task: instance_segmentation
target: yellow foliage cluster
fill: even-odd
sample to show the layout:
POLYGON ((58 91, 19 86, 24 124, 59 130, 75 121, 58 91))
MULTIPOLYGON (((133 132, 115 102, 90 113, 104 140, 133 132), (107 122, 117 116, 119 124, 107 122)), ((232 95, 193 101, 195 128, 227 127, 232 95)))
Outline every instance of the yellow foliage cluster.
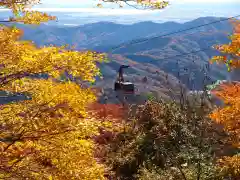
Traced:
POLYGON ((46 13, 44 13, 36 11, 24 11, 23 15, 21 16, 19 16, 15 18, 10 18, 10 21, 21 22, 25 24, 40 24, 42 22, 46 22, 50 20, 56 20, 56 17, 54 16, 50 16, 46 13))
MULTIPOLYGON (((169 2, 168 1, 156 0, 134 0, 131 2, 134 2, 139 5, 146 8, 151 9, 162 9, 168 6, 169 4, 169 2)), ((104 2, 113 2, 117 3, 120 7, 124 7, 122 5, 122 2, 128 5, 130 5, 129 2, 131 0, 101 0, 104 2)), ((96 5, 99 7, 102 7, 102 4, 100 3, 96 5)), ((132 5, 133 7, 135 6, 133 5, 132 5)))
POLYGON ((137 0, 137 3, 144 6, 148 7, 152 7, 154 9, 162 9, 168 6, 169 4, 169 2, 167 1, 151 0, 137 0))
MULTIPOLYGON (((68 71, 70 73, 75 76, 80 76, 84 80, 90 81, 94 81, 94 76, 99 75, 99 70, 94 62, 99 61, 103 61, 106 55, 102 54, 98 54, 94 52, 82 52, 66 50, 65 46, 59 47, 47 47, 37 48, 32 42, 28 41, 19 41, 20 35, 23 33, 19 29, 12 27, 2 27, 0 34, 0 57, 1 65, 5 68, 0 72, 4 74, 4 78, 6 82, 6 77, 11 78, 25 74, 47 73, 52 76, 56 78, 60 76, 64 71, 68 71)), ((1 84, 4 83, 0 81, 1 84)))
POLYGON ((227 157, 227 156, 222 159, 219 160, 219 164, 223 167, 222 170, 224 173, 225 174, 231 174, 232 177, 239 177, 240 171, 240 155, 238 154, 239 155, 235 155, 231 157, 227 157))
MULTIPOLYGON (((79 77, 83 80, 93 82, 95 77, 101 74, 95 63, 105 61, 105 55, 89 51, 85 52, 81 52, 67 49, 67 46, 57 47, 51 46, 38 48, 33 42, 20 40, 23 33, 21 30, 14 27, 1 26, 0 31, 0 90, 15 93, 25 93, 30 98, 27 100, 0 105, 0 179, 68 179, 95 180, 104 179, 104 166, 98 163, 94 156, 95 144, 91 137, 98 135, 98 127, 104 127, 111 129, 111 123, 99 121, 91 116, 86 110, 86 106, 97 99, 90 89, 84 89, 75 83, 68 81, 64 82, 59 80, 62 74, 66 71, 75 77, 79 77), (49 79, 36 79, 31 75, 42 74, 42 73, 49 74, 49 79)), ((0 2, 0 6, 11 8, 16 16, 10 20, 32 24, 38 24, 43 21, 47 21, 54 18, 44 13, 25 11, 25 6, 36 3, 35 1, 25 0, 19 1, 5 0, 0 2), (21 11, 22 15, 18 15, 21 11)))
POLYGON ((25 24, 39 24, 42 22, 46 22, 50 20, 55 20, 56 18, 55 16, 51 16, 45 13, 34 11, 30 11, 26 9, 31 7, 33 7, 32 6, 40 3, 40 0, 20 0, 22 1, 14 0, 4 0, 0 2, 0 6, 11 9, 14 15, 14 17, 11 17, 10 20, 11 21, 21 22, 25 24))
POLYGON ((23 101, 11 104, 2 105, 0 111, 0 118, 1 130, 0 137, 1 141, 0 146, 0 169, 5 171, 0 176, 20 177, 33 178, 37 175, 37 179, 43 179, 50 175, 55 179, 64 179, 68 178, 77 179, 94 179, 103 178, 104 168, 96 162, 93 156, 94 150, 94 143, 90 138, 98 133, 98 127, 110 126, 111 124, 102 123, 93 118, 89 117, 85 111, 85 105, 94 101, 95 98, 89 89, 83 90, 77 84, 70 82, 62 83, 54 82, 47 80, 42 80, 22 79, 21 82, 19 80, 15 81, 10 85, 5 87, 6 90, 16 90, 15 87, 18 87, 18 91, 26 91, 32 95, 30 100, 23 101))

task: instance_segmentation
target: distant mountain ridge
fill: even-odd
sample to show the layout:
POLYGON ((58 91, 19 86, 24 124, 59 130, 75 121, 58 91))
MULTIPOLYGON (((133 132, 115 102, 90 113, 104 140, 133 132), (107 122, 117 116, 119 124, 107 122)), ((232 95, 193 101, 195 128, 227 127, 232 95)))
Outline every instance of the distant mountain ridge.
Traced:
MULTIPOLYGON (((128 64, 132 67, 126 71, 126 78, 135 83, 139 92, 153 91, 158 93, 162 96, 168 96, 173 92, 179 92, 179 86, 183 86, 188 89, 195 90, 201 90, 203 87, 203 82, 206 78, 204 74, 207 69, 208 60, 214 55, 219 54, 214 50, 210 48, 215 44, 229 43, 228 34, 232 33, 232 27, 228 21, 223 21, 187 31, 157 38, 150 38, 156 36, 162 36, 171 32, 187 29, 205 24, 211 23, 216 21, 225 20, 225 18, 209 17, 204 17, 185 23, 168 22, 164 23, 142 22, 129 25, 117 24, 109 22, 101 22, 72 27, 61 27, 46 25, 41 25, 36 27, 19 24, 16 26, 24 30, 24 34, 23 39, 34 41, 38 46, 47 45, 62 45, 64 44, 75 45, 78 50, 83 50, 87 49, 109 53, 110 63, 100 64, 99 66, 104 77, 103 81, 97 80, 96 87, 108 89, 107 91, 110 93, 120 64, 128 64), (191 54, 189 53, 206 48, 210 49, 191 54), (147 77, 147 83, 143 84, 142 79, 147 77), (112 48, 121 45, 122 47, 115 49, 112 48), (135 41, 140 41, 145 40, 139 43, 132 43, 135 41), (182 54, 187 54, 189 55, 183 56, 182 54)), ((219 67, 215 65, 211 65, 211 70, 206 74, 210 77, 205 81, 206 85, 219 79, 227 79, 228 74, 224 67, 219 67)))
MULTIPOLYGON (((117 24, 110 22, 102 22, 94 23, 73 27, 64 27, 52 26, 43 24, 35 27, 21 24, 17 24, 18 27, 24 29, 24 34, 23 39, 33 40, 36 44, 41 45, 54 44, 58 45, 63 44, 76 44, 78 48, 87 48, 89 49, 101 47, 107 47, 114 46, 134 40, 153 36, 162 35, 171 32, 185 29, 213 22, 214 21, 224 20, 226 18, 207 17, 203 17, 192 21, 181 24, 176 22, 156 23, 149 21, 137 23, 130 25, 117 24)), ((195 30, 188 31, 184 34, 191 32, 208 31, 218 31, 220 28, 222 32, 223 31, 228 32, 232 30, 230 24, 226 21, 218 23, 195 29, 195 30)), ((177 36, 184 33, 179 33, 181 34, 176 34, 177 36)))

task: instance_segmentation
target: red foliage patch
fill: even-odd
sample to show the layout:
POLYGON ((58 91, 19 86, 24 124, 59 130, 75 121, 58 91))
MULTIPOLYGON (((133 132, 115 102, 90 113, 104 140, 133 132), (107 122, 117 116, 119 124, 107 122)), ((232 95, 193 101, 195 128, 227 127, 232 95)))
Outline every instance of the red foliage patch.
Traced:
POLYGON ((90 111, 94 112, 95 116, 97 116, 97 118, 103 119, 107 118, 111 118, 116 120, 117 119, 123 119, 124 111, 123 107, 121 105, 115 104, 106 104, 94 103, 90 105, 89 108, 90 111))

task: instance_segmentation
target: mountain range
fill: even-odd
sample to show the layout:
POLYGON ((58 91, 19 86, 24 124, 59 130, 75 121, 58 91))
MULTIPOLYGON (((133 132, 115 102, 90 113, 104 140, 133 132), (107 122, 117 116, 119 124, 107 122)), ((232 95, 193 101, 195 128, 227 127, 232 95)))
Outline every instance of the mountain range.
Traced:
POLYGON ((38 46, 49 45, 62 45, 64 44, 75 45, 76 49, 81 50, 89 49, 94 51, 107 53, 110 61, 99 65, 103 75, 104 80, 97 80, 95 87, 104 88, 107 93, 111 94, 113 85, 118 69, 121 64, 127 64, 131 66, 126 72, 126 79, 135 83, 137 92, 142 93, 150 91, 157 93, 161 97, 165 96, 167 97, 171 96, 171 92, 179 92, 179 87, 183 87, 188 90, 202 90, 205 84, 209 84, 219 79, 229 79, 229 74, 226 70, 226 68, 215 65, 209 65, 209 59, 213 56, 219 53, 212 48, 213 45, 218 44, 229 43, 228 35, 232 33, 232 27, 230 23, 223 18, 213 17, 203 17, 185 23, 169 22, 164 23, 142 22, 129 25, 117 24, 109 22, 101 22, 72 27, 62 27, 43 24, 39 26, 32 26, 20 24, 15 25, 25 31, 22 39, 34 41, 38 46), (172 33, 177 31, 181 33, 172 33), (190 29, 187 31, 183 30, 190 29))

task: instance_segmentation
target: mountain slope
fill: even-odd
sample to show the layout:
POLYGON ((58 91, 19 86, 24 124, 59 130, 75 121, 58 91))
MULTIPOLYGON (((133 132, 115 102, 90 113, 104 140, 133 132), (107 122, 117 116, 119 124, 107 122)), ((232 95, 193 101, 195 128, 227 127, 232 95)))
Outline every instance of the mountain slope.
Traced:
POLYGON ((124 25, 105 22, 94 23, 76 27, 61 27, 45 25, 44 24, 36 27, 19 24, 16 25, 24 30, 24 34, 23 39, 33 41, 39 46, 52 44, 57 45, 67 44, 71 45, 75 45, 78 50, 90 49, 109 53, 110 63, 99 64, 104 77, 103 81, 98 80, 95 86, 100 88, 109 89, 109 93, 113 94, 110 89, 112 88, 118 69, 121 64, 130 64, 131 68, 127 70, 126 78, 135 83, 139 93, 143 92, 152 91, 158 92, 163 96, 169 96, 170 91, 179 92, 180 83, 190 89, 202 89, 204 83, 208 84, 218 79, 227 79, 227 74, 224 67, 220 68, 212 64, 210 72, 206 73, 209 75, 207 82, 204 82, 205 77, 204 73, 208 68, 208 60, 214 55, 218 53, 211 48, 211 46, 218 43, 228 43, 227 34, 231 33, 232 28, 228 21, 224 21, 184 32, 156 38, 149 37, 157 36, 206 24, 221 20, 225 18, 205 17, 181 24, 174 22, 169 22, 160 24, 151 22, 143 22, 130 25, 124 25), (147 83, 143 84, 142 79, 147 77, 147 83), (113 50, 112 48, 119 45, 124 45, 121 47, 113 50), (144 40, 142 43, 132 43, 135 41, 144 40), (200 52, 200 49, 208 49, 200 52), (195 53, 188 54, 195 51, 199 51, 195 53))

